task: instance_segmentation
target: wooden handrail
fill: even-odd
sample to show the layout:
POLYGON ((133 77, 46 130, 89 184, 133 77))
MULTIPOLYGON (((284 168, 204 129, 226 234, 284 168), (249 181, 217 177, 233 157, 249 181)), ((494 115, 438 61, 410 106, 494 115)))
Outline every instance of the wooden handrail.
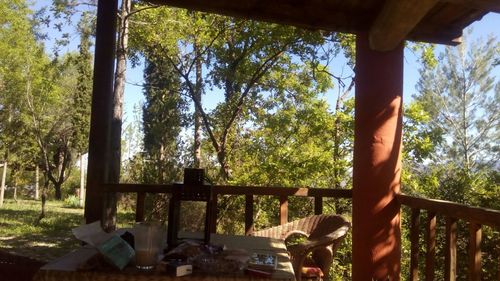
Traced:
POLYGON ((125 184, 121 183, 119 184, 104 184, 102 189, 106 192, 115 192, 132 193, 136 192, 151 193, 171 193, 174 185, 154 184, 131 184, 127 183, 125 184))
MULTIPOLYGON (((216 185, 212 189, 214 193, 224 195, 260 195, 283 196, 314 197, 352 198, 352 190, 348 189, 313 188, 301 187, 285 187, 263 186, 238 186, 216 185)), ((104 184, 103 187, 105 192, 135 192, 158 193, 171 193, 172 189, 172 185, 148 184, 104 184)))
MULTIPOLYGON (((218 185, 212 187, 212 192, 214 196, 221 195, 245 195, 245 234, 250 235, 253 231, 253 196, 265 195, 278 197, 280 204, 280 223, 283 224, 288 221, 288 196, 306 197, 310 197, 314 198, 314 210, 315 214, 321 214, 323 207, 323 197, 342 198, 352 198, 352 191, 339 189, 314 188, 296 187, 274 187, 252 186, 236 186, 218 185)), ((173 185, 151 184, 104 184, 103 187, 104 192, 138 193, 136 205, 136 221, 140 221, 144 220, 144 215, 145 197, 146 193, 161 193, 165 194, 172 193, 173 185)), ((217 201, 215 199, 211 224, 212 232, 215 232, 215 228, 217 215, 217 201)))
POLYGON ((422 209, 442 215, 480 224, 495 227, 500 227, 500 211, 498 210, 476 207, 469 206, 462 204, 442 200, 421 198, 411 196, 403 194, 397 194, 396 196, 401 204, 417 209, 422 209))
MULTIPOLYGON (((500 211, 486 208, 474 207, 448 201, 432 199, 420 198, 403 194, 395 194, 400 204, 411 208, 411 247, 410 280, 418 280, 419 236, 419 225, 425 225, 426 231, 425 275, 427 280, 434 280, 436 246, 437 216, 441 216, 446 219, 445 280, 455 280, 456 266, 457 220, 462 220, 469 223, 469 280, 481 280, 481 262, 481 225, 487 225, 496 228, 500 228, 500 211), (418 221, 422 210, 427 211, 427 220, 424 224, 418 221)), ((255 186, 237 186, 217 185, 212 187, 213 195, 245 195, 245 234, 250 235, 253 231, 253 213, 254 196, 275 196, 280 202, 280 222, 285 223, 288 216, 288 197, 292 196, 303 197, 310 197, 314 199, 314 214, 322 214, 324 197, 339 198, 352 198, 352 190, 323 188, 255 186)), ((173 185, 147 184, 105 184, 103 188, 105 192, 115 192, 138 193, 136 220, 142 220, 144 216, 144 201, 146 193, 162 193, 167 194, 172 192, 173 185)), ((217 213, 211 217, 216 218, 217 213)), ((215 221, 211 224, 215 227, 215 221)))
POLYGON ((425 280, 434 280, 436 236, 436 216, 441 216, 445 218, 446 223, 445 244, 445 255, 444 280, 456 280, 457 252, 457 221, 462 220, 467 222, 469 226, 469 244, 468 248, 469 252, 468 280, 481 281, 481 241, 482 225, 487 225, 495 228, 500 229, 500 211, 486 208, 474 207, 447 201, 432 199, 420 198, 402 194, 397 194, 396 197, 401 204, 410 207, 412 211, 411 226, 411 257, 410 280, 418 280, 418 248, 419 239, 418 235, 419 213, 421 209, 427 211, 426 238, 426 245, 425 280))

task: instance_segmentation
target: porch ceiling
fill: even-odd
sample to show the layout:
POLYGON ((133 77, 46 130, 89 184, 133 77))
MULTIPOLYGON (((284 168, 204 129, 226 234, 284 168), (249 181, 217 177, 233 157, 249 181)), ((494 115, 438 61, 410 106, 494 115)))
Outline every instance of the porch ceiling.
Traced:
POLYGON ((348 33, 369 32, 371 48, 382 51, 392 49, 404 40, 408 40, 455 45, 459 44, 463 29, 489 12, 500 13, 500 1, 496 0, 334 0, 147 0, 147 2, 237 17, 292 25, 305 28, 348 33))

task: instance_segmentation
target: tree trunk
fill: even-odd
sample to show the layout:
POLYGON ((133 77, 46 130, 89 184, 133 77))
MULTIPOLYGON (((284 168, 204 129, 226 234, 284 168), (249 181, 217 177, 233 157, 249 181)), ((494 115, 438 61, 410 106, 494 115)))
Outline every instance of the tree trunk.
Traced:
POLYGON ((339 93, 339 95, 336 102, 335 111, 335 116, 333 138, 334 143, 333 152, 333 160, 334 168, 333 166, 334 180, 334 188, 338 189, 339 187, 340 189, 339 173, 340 175, 339 166, 339 157, 340 159, 339 150, 339 146, 340 146, 339 142, 340 138, 339 133, 340 120, 339 113, 341 102, 341 96, 339 93))
POLYGON ((80 207, 83 207, 84 205, 85 184, 85 174, 83 160, 83 155, 81 154, 79 155, 80 161, 80 186, 79 199, 79 203, 80 207))
MULTIPOLYGON (((111 126, 111 150, 110 165, 107 177, 109 183, 118 183, 120 176, 121 152, 121 134, 122 126, 123 104, 123 99, 126 75, 126 63, 128 48, 128 27, 129 23, 128 18, 131 8, 131 0, 123 0, 121 6, 119 27, 118 34, 118 44, 116 54, 116 58, 117 62, 115 72, 114 90, 113 99, 113 114, 111 126)), ((116 213, 117 195, 112 193, 106 193, 104 196, 104 215, 103 228, 107 231, 113 231, 116 227, 116 213)))
POLYGON ((226 182, 230 179, 231 175, 230 176, 230 171, 229 166, 227 162, 226 154, 224 149, 226 145, 225 142, 221 143, 221 147, 222 151, 218 152, 218 161, 221 167, 220 168, 220 173, 223 181, 226 182))
POLYGON ((55 194, 55 199, 58 200, 62 200, 61 184, 59 183, 52 183, 54 184, 55 194))
MULTIPOLYGON (((201 135, 202 121, 201 114, 198 108, 195 105, 194 120, 194 148, 193 146, 194 154, 194 168, 201 168, 201 135)), ((193 98, 201 105, 202 87, 202 61, 201 61, 199 45, 196 42, 193 47, 194 47, 195 54, 196 60, 195 64, 196 70, 196 81, 194 97, 193 98)))
POLYGON ((38 165, 36 165, 35 170, 35 200, 39 200, 39 169, 38 165))
POLYGON ((333 162, 334 166, 333 170, 334 176, 334 188, 338 189, 341 188, 340 181, 341 176, 340 173, 339 162, 342 158, 340 154, 340 142, 341 144, 340 135, 340 131, 341 123, 340 116, 339 112, 344 101, 344 100, 348 95, 354 86, 354 79, 352 79, 350 84, 346 90, 342 94, 340 91, 336 102, 335 109, 335 114, 333 138, 334 143, 333 152, 333 162))
POLYGON ((59 159, 57 165, 56 173, 57 180, 54 176, 49 176, 50 181, 54 184, 55 192, 55 199, 58 200, 62 200, 62 197, 61 186, 64 180, 64 175, 65 165, 64 160, 65 156, 63 151, 58 152, 58 157, 59 159))
POLYGON ((5 161, 3 165, 3 170, 1 183, 0 190, 0 207, 3 206, 5 190, 5 186, 7 170, 7 161, 5 161))
POLYGON ((36 224, 39 224, 41 220, 45 217, 46 213, 46 192, 48 188, 49 181, 50 180, 46 179, 44 181, 44 186, 42 187, 41 204, 41 212, 36 222, 36 224))

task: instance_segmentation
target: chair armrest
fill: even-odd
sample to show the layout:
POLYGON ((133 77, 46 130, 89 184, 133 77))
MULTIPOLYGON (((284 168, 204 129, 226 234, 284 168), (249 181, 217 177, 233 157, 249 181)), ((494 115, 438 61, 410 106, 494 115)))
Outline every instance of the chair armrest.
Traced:
POLYGON ((300 239, 299 243, 300 242, 301 244, 303 239, 304 240, 308 238, 309 237, 308 233, 305 232, 300 230, 292 230, 285 234, 284 238, 285 244, 287 247, 287 248, 291 245, 300 244, 294 241, 296 239, 300 239))
POLYGON ((338 239, 343 237, 347 232, 349 228, 348 226, 343 226, 335 231, 325 236, 319 238, 313 239, 309 239, 308 241, 294 245, 290 245, 288 249, 292 255, 292 256, 297 255, 306 255, 313 250, 318 247, 323 247, 328 246, 334 243, 338 239))

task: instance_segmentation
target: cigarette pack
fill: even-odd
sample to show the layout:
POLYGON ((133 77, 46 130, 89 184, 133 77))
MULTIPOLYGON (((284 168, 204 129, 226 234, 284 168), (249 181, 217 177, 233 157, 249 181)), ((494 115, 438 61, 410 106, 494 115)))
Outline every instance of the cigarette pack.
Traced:
POLYGON ((250 259, 247 264, 247 267, 253 269, 268 271, 271 271, 277 268, 277 256, 273 254, 257 253, 253 253, 250 257, 250 259))
POLYGON ((107 262, 121 270, 127 266, 134 256, 135 252, 129 244, 117 235, 112 235, 111 238, 100 244, 99 244, 97 248, 107 262))
POLYGON ((193 270, 193 268, 191 264, 182 264, 175 262, 171 263, 169 263, 166 265, 166 269, 167 273, 177 277, 188 275, 192 274, 193 270))

